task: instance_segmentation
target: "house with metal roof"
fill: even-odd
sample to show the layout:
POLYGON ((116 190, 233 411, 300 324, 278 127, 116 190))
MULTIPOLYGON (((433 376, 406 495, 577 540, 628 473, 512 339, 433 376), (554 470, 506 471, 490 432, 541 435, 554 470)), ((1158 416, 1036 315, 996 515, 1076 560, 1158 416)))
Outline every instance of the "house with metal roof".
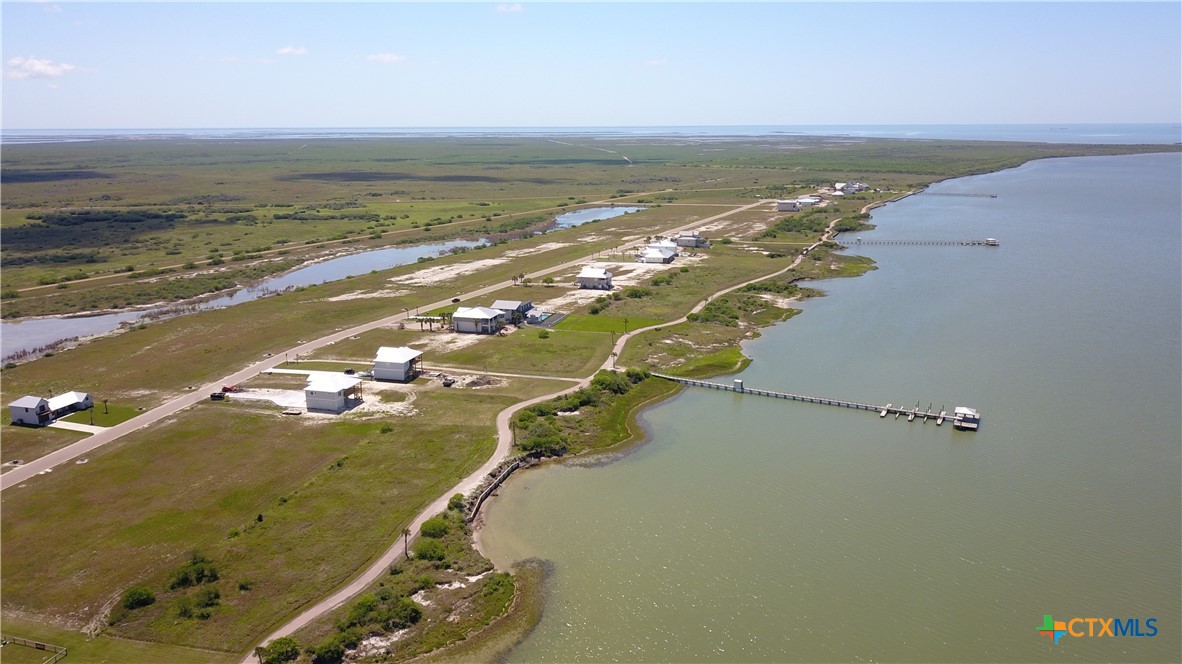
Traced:
POLYGON ((650 245, 639 252, 637 256, 637 262, 648 263, 671 263, 676 255, 675 251, 667 247, 658 247, 650 245))
POLYGON ((64 416, 74 412, 88 409, 94 407, 93 399, 89 394, 75 391, 71 391, 48 399, 47 402, 53 417, 56 418, 64 416))
POLYGON ((422 352, 405 346, 403 347, 380 347, 376 355, 373 370, 373 378, 380 380, 388 380, 406 382, 414 379, 421 372, 421 360, 422 352))
POLYGON ((52 421, 53 417, 47 400, 41 397, 31 396, 23 396, 9 404, 11 419, 13 424, 38 425, 44 425, 52 421))
POLYGON ((477 306, 479 307, 459 307, 452 316, 453 325, 456 332, 484 334, 494 334, 504 327, 507 316, 500 310, 477 306))
POLYGON ((339 413, 360 403, 359 388, 362 380, 346 375, 318 373, 310 375, 305 391, 306 409, 339 413))
POLYGON ((533 307, 532 301, 497 300, 493 303, 491 308, 498 310, 505 314, 508 321, 514 324, 520 323, 524 321, 533 307))
POLYGON ((608 271, 604 268, 592 266, 584 266, 576 277, 576 282, 579 288, 586 289, 595 289, 610 290, 612 287, 612 273, 608 271))

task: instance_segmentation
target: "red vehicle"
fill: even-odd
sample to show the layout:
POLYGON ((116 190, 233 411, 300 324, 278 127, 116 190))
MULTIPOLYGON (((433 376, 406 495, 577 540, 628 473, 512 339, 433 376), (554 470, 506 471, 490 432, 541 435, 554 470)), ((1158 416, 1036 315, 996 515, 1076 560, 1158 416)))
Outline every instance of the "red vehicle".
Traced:
POLYGON ((222 392, 229 393, 240 392, 242 388, 235 385, 228 385, 222 387, 222 392))

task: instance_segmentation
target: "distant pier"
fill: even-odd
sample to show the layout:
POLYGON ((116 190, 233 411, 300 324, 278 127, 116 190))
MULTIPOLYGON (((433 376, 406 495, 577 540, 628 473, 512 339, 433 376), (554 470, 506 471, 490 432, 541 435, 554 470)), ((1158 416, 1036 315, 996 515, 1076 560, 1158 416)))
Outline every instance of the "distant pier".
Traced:
POLYGON ((997 193, 962 193, 940 192, 934 192, 924 191, 918 193, 925 195, 936 196, 959 197, 997 198, 997 193))
POLYGON ((861 245, 922 245, 935 246, 939 245, 948 246, 999 246, 999 240, 992 238, 964 240, 872 240, 864 241, 860 236, 856 240, 856 244, 861 245))
MULTIPOLYGON (((685 385, 743 394, 840 407, 877 413, 881 419, 893 414, 896 421, 901 416, 906 416, 909 423, 919 418, 923 424, 932 419, 938 426, 950 420, 957 429, 966 424, 961 417, 944 409, 934 410, 931 403, 927 408, 922 408, 918 402, 912 407, 902 407, 891 404, 882 405, 799 394, 773 391, 746 387, 741 379, 736 379, 733 384, 728 384, 678 377, 653 372, 653 376, 685 385)), ((976 429, 976 421, 962 428, 976 429)))

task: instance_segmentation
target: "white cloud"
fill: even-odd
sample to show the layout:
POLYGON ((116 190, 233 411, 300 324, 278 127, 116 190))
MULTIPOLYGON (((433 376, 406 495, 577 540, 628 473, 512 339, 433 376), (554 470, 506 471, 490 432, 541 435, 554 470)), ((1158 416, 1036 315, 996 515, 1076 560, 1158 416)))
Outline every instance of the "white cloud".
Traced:
POLYGON ((386 63, 399 63, 406 60, 405 56, 393 53, 379 53, 377 54, 371 54, 366 56, 366 61, 386 63))
POLYGON ((277 55, 297 55, 301 56, 307 54, 309 50, 305 47, 288 46, 280 48, 276 52, 277 55))
POLYGON ((51 60, 32 57, 25 58, 17 56, 7 60, 8 69, 5 73, 5 77, 12 79, 43 78, 58 78, 77 68, 73 65, 65 63, 54 64, 51 60))
POLYGON ((503 3, 496 6, 496 11, 502 13, 515 13, 524 12, 525 8, 521 3, 506 4, 503 3))

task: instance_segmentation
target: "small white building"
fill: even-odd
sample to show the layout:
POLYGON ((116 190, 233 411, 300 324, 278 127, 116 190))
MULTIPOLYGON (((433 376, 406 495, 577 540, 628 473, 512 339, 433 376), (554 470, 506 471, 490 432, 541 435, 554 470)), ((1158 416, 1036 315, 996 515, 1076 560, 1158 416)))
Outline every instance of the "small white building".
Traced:
POLYGON ((682 247, 697 248, 709 246, 708 240, 697 231, 682 231, 675 240, 677 246, 682 247))
POLYGON ((792 200, 782 200, 776 201, 776 211, 781 212, 795 212, 800 210, 800 202, 792 198, 792 200))
POLYGON ((323 374, 314 374, 309 377, 305 392, 306 406, 309 411, 315 410, 339 413, 360 402, 358 391, 361 380, 347 375, 323 374))
POLYGON ((483 307, 459 307, 452 316, 455 332, 485 334, 494 334, 504 327, 506 317, 504 313, 499 310, 483 307))
POLYGON ((73 412, 85 410, 93 407, 94 405, 92 397, 86 393, 71 391, 48 399, 47 402, 53 418, 61 417, 69 414, 73 412))
POLYGON ((380 347, 377 352, 374 364, 373 375, 375 379, 407 382, 414 379, 421 370, 421 360, 422 352, 405 346, 403 347, 380 347))
POLYGON ((597 289, 610 290, 612 287, 612 274, 603 268, 591 266, 584 266, 576 277, 576 282, 579 288, 588 289, 597 289))
POLYGON ((822 200, 818 197, 812 196, 801 196, 794 200, 796 200, 800 207, 807 207, 812 206, 818 204, 822 200))
POLYGON ((858 193, 869 189, 869 185, 859 182, 837 182, 834 187, 835 191, 849 194, 858 193))
POLYGON ((53 418, 48 401, 44 398, 33 396, 24 396, 9 404, 11 420, 14 424, 37 425, 48 424, 53 418))
POLYGON ((666 247, 658 247, 650 245, 640 251, 637 257, 637 262, 648 263, 671 263, 677 253, 674 250, 666 247))

